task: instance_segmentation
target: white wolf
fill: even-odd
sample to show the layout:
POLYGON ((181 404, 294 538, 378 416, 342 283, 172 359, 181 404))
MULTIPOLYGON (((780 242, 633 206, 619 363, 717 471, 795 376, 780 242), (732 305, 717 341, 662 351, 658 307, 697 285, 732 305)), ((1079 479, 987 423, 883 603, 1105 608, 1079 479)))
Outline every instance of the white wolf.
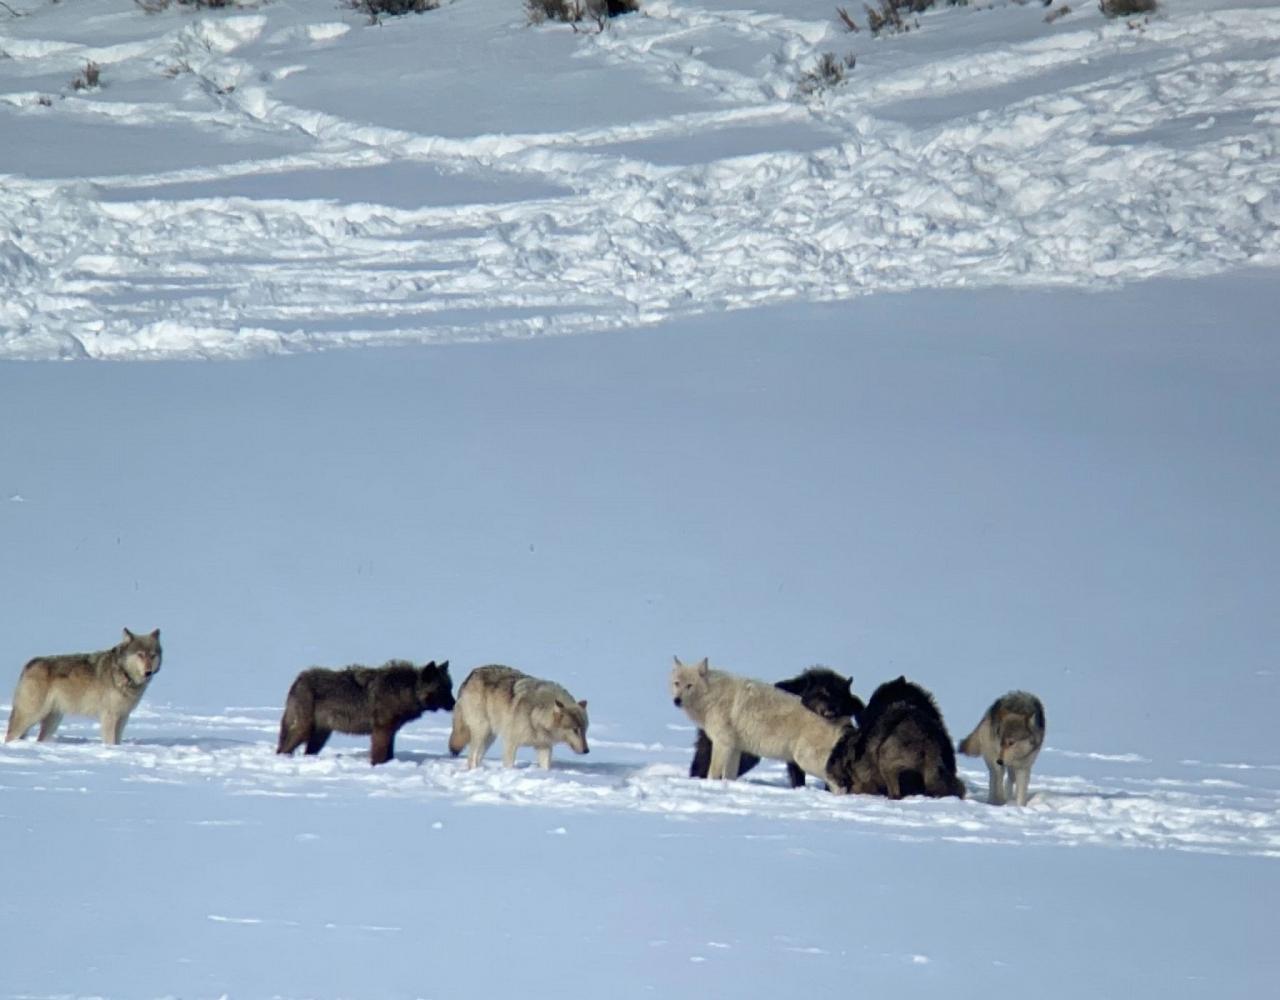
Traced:
POLYGON ((496 738, 502 736, 504 747, 504 765, 514 767, 517 749, 522 746, 534 747, 540 768, 550 769, 553 745, 564 742, 578 754, 588 754, 586 701, 576 701, 566 689, 556 683, 530 676, 507 666, 491 665, 477 668, 469 674, 458 691, 448 747, 455 756, 469 745, 468 769, 477 767, 496 738))
POLYGON ((847 726, 826 719, 805 707, 801 699, 768 683, 709 668, 706 658, 690 667, 676 657, 671 677, 674 704, 684 710, 691 720, 707 733, 712 745, 708 778, 732 778, 738 775, 740 755, 745 751, 756 756, 794 762, 805 772, 827 782, 827 765, 834 747, 847 726))
POLYGON ((989 771, 989 802, 1001 806, 1016 792, 1017 805, 1025 806, 1028 800, 1030 771, 1043 744, 1045 733, 1045 717, 1043 705, 1035 695, 1022 691, 1013 691, 1002 696, 991 705, 973 732, 959 743, 958 748, 963 755, 983 757, 989 771))
POLYGON ((110 649, 91 653, 37 657, 24 666, 15 691, 5 741, 21 739, 36 723, 40 724, 38 740, 51 740, 65 714, 96 716, 100 719, 102 741, 108 745, 118 744, 130 714, 136 707, 161 664, 162 656, 158 629, 146 635, 136 635, 126 628, 121 642, 110 649))

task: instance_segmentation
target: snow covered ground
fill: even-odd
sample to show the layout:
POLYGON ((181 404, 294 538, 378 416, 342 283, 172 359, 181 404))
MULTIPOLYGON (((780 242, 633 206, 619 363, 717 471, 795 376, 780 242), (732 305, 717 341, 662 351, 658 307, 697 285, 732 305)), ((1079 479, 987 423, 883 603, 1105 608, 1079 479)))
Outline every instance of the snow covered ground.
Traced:
POLYGON ((1154 276, 1200 275, 1280 260, 1280 5, 1256 0, 1167 0, 1156 19, 1105 19, 1091 2, 1047 25, 1041 5, 982 1, 920 14, 918 30, 888 38, 846 33, 826 0, 750 9, 738 3, 653 1, 601 34, 575 34, 562 25, 527 26, 518 0, 459 0, 432 13, 372 25, 337 3, 268 3, 205 15, 176 7, 148 17, 128 0, 57 4, 20 0, 29 16, 0 18, 0 357, 234 357, 356 343, 430 342, 633 327, 679 316, 789 301, 844 300, 870 291, 993 285, 1099 286, 1154 276), (825 51, 858 59, 845 84, 806 98, 801 83, 825 51), (71 89, 88 60, 102 68, 97 89, 71 89))
POLYGON ((133 4, 19 1, 0 11, 0 656, 0 714, 20 665, 34 654, 104 647, 126 626, 163 629, 166 662, 118 748, 101 748, 92 720, 67 720, 56 743, 0 746, 0 997, 828 996, 1265 997, 1280 979, 1274 936, 1280 852, 1276 568, 1280 563, 1279 159, 1280 3, 1172 0, 1150 21, 1105 21, 1090 3, 1047 25, 1042 6, 987 3, 930 12, 905 36, 844 35, 825 4, 651 3, 598 36, 525 25, 518 4, 468 0, 374 28, 336 3, 276 2, 224 12, 142 14, 133 4), (903 672, 933 689, 956 736, 1003 690, 1023 685, 1045 698, 1050 729, 1027 810, 988 807, 981 763, 963 760, 969 800, 900 803, 789 790, 777 764, 730 786, 684 779, 693 732, 665 690, 672 653, 775 679, 819 661, 853 674, 859 692, 903 672), (363 740, 338 736, 316 760, 272 753, 283 693, 299 668, 395 657, 451 659, 455 676, 494 660, 558 679, 591 705, 591 756, 559 752, 554 770, 466 771, 444 751, 447 716, 430 715, 401 732, 396 762, 371 770, 363 740), (804 98, 799 81, 824 50, 858 55, 845 85, 804 98), (73 92, 69 81, 91 58, 103 68, 100 89, 73 92), (52 358, 155 360, 152 364, 24 364, 52 358))

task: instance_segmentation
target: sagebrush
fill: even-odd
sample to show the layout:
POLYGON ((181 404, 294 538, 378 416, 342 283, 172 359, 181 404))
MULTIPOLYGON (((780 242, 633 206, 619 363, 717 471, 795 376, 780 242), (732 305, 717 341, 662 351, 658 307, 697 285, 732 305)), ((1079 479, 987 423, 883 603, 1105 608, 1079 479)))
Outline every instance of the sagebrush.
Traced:
POLYGON ((95 61, 88 61, 78 76, 73 79, 71 85, 75 91, 98 88, 100 81, 100 67, 95 61))
POLYGON ((346 0, 346 6, 368 16, 371 24, 379 23, 382 17, 395 17, 438 9, 440 0, 346 0))
POLYGON ((1099 0, 1099 7, 1102 13, 1109 17, 1120 17, 1151 13, 1156 11, 1158 5, 1157 0, 1099 0))
POLYGON ((525 10, 529 23, 536 24, 552 21, 574 24, 584 21, 592 21, 602 27, 607 19, 635 12, 639 9, 639 0, 525 0, 525 10))

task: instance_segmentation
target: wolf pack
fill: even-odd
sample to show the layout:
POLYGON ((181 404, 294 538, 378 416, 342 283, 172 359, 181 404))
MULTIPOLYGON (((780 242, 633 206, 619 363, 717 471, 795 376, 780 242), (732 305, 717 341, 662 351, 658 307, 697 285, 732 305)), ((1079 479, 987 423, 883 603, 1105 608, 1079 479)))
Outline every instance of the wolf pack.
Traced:
MULTIPOLYGON (((689 774, 692 779, 736 780, 766 758, 784 762, 791 787, 802 787, 810 776, 823 782, 831 793, 886 796, 966 797, 966 786, 957 773, 955 752, 984 759, 989 773, 988 802, 1028 802, 1030 773, 1045 739, 1045 708, 1035 695, 1015 689, 995 699, 969 735, 954 745, 932 693, 902 675, 879 685, 865 702, 854 693, 852 679, 825 667, 812 667, 795 676, 772 684, 710 667, 707 658, 689 665, 675 657, 670 676, 672 700, 698 728, 689 774)), ((575 699, 562 685, 499 664, 473 668, 454 694, 448 662, 391 660, 381 666, 313 667, 300 672, 287 690, 276 753, 318 755, 334 732, 369 736, 371 765, 392 760, 398 729, 429 711, 452 711, 448 749, 455 757, 467 752, 466 768, 478 768, 495 741, 502 739, 504 766, 515 767, 518 749, 532 747, 538 766, 550 770, 553 747, 564 744, 577 754, 589 753, 587 701, 575 699)), ((119 744, 127 721, 162 665, 160 631, 138 635, 126 628, 116 646, 96 652, 35 657, 22 668, 13 697, 5 742, 24 738, 37 724, 39 741, 51 740, 65 714, 97 717, 105 745, 119 744)))

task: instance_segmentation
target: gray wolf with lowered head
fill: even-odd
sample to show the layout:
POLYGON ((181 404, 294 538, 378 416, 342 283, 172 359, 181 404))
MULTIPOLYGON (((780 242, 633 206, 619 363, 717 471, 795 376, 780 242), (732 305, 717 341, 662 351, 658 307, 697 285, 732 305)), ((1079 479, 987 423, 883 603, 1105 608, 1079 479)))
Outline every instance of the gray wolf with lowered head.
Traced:
POLYGON ((301 672, 290 687, 281 723, 277 753, 290 755, 305 741, 307 755, 318 754, 334 731, 371 736, 370 765, 382 764, 394 757, 394 737, 399 728, 430 710, 450 710, 455 706, 447 662, 437 665, 433 660, 420 668, 405 660, 392 660, 378 668, 354 666, 339 670, 312 668, 301 672))
POLYGON ((955 756, 950 737, 931 693, 902 676, 877 687, 862 713, 860 727, 847 729, 834 749, 828 767, 832 789, 841 793, 880 794, 896 800, 908 795, 948 796, 965 797, 966 790, 956 771, 955 756))
POLYGON ((807 774, 827 781, 827 760, 845 727, 808 709, 798 696, 783 691, 768 683, 709 668, 706 658, 694 665, 686 665, 676 657, 671 676, 673 701, 711 740, 711 755, 707 776, 713 779, 735 778, 740 772, 741 755, 745 752, 755 756, 794 762, 807 774))
POLYGON ((40 723, 38 740, 51 740, 65 714, 96 716, 100 719, 102 741, 107 745, 118 745, 130 714, 136 708, 154 675, 160 669, 162 657, 159 628, 146 635, 136 635, 126 628, 121 642, 107 650, 90 653, 37 657, 24 666, 15 691, 5 741, 23 738, 33 725, 40 723))
POLYGON ((992 704, 972 733, 959 743, 958 750, 965 755, 983 757, 989 772, 989 802, 1001 806, 1015 793, 1018 806, 1025 806, 1028 800, 1030 771, 1043 745, 1046 727, 1043 704, 1035 695, 1022 691, 1012 691, 1002 696, 992 704))
POLYGON ((559 684, 531 676, 508 666, 490 665, 475 668, 460 686, 448 748, 455 757, 468 747, 468 770, 477 767, 496 738, 502 737, 504 766, 514 767, 517 750, 524 745, 534 747, 539 767, 550 769, 553 745, 564 742, 577 754, 589 754, 587 739, 588 718, 586 701, 578 701, 559 684))

